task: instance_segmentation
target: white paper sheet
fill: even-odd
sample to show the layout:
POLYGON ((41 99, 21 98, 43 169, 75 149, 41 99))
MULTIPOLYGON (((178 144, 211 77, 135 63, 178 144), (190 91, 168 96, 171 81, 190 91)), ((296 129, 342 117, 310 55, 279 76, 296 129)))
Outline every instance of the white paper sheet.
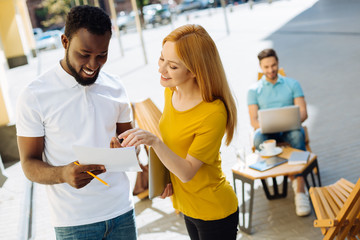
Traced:
POLYGON ((126 172, 140 172, 142 171, 140 167, 137 159, 135 147, 117 148, 98 148, 74 145, 73 149, 77 157, 80 164, 103 164, 108 172, 119 172, 117 171, 126 172))

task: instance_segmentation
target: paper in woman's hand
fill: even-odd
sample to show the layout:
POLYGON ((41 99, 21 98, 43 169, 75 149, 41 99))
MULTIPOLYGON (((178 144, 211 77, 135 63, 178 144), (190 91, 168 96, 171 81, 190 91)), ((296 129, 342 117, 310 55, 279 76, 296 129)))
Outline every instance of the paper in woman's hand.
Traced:
POLYGON ((140 172, 142 171, 140 167, 137 159, 135 147, 117 148, 100 148, 81 146, 74 145, 73 148, 74 151, 80 164, 84 165, 91 164, 101 164, 105 166, 107 172, 140 172))

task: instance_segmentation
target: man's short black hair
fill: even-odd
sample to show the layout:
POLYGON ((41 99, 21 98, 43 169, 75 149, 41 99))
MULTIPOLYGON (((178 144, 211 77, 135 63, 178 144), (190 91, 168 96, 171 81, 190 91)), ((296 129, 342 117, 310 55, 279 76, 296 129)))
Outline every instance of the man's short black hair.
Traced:
POLYGON ((259 61, 260 61, 265 58, 270 57, 275 57, 276 61, 278 61, 278 58, 276 53, 274 49, 268 48, 270 49, 265 49, 261 51, 258 55, 258 57, 259 61))
POLYGON ((65 26, 65 36, 70 40, 75 33, 81 28, 87 29, 90 33, 98 35, 104 35, 108 30, 111 34, 111 25, 112 27, 111 21, 108 15, 105 11, 100 8, 86 5, 78 6, 72 8, 68 14, 65 26))

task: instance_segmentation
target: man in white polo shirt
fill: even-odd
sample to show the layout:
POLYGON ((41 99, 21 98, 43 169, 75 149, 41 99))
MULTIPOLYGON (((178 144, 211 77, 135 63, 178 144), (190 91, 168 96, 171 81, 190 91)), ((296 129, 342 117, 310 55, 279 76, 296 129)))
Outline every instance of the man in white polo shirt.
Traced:
POLYGON ((64 58, 51 69, 30 83, 20 95, 17 107, 17 127, 18 143, 22 167, 27 178, 34 182, 46 184, 52 219, 57 239, 127 239, 136 239, 136 229, 134 217, 133 203, 129 181, 126 174, 122 172, 106 172, 104 165, 75 165, 76 157, 72 149, 73 145, 82 145, 94 147, 108 147, 112 138, 126 130, 131 128, 132 117, 130 104, 125 89, 118 78, 103 72, 101 68, 107 60, 109 43, 111 36, 111 22, 107 14, 99 8, 88 6, 79 6, 71 9, 66 20, 65 33, 61 38, 65 53, 64 58), (104 179, 110 186, 109 187, 94 179, 85 171, 90 171, 104 179))

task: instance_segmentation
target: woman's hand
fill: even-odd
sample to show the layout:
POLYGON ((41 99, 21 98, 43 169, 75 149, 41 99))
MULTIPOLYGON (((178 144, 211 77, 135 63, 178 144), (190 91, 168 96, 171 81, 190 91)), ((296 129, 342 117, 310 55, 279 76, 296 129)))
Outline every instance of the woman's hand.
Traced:
POLYGON ((160 198, 165 199, 167 197, 169 197, 173 195, 173 191, 172 184, 170 183, 168 183, 165 188, 163 192, 160 196, 160 198))
POLYGON ((150 146, 153 146, 158 139, 159 141, 159 138, 153 134, 149 132, 139 128, 134 128, 136 129, 131 129, 124 132, 119 135, 118 138, 123 140, 121 144, 122 147, 138 146, 142 144, 150 146))

